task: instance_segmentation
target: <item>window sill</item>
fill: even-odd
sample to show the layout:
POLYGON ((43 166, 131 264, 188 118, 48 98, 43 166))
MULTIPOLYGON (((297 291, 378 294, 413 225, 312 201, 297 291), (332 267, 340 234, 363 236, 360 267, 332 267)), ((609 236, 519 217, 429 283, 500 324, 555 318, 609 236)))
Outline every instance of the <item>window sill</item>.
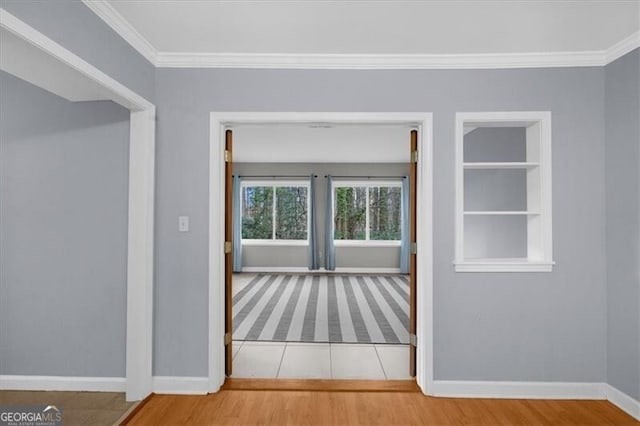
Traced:
POLYGON ((555 262, 551 261, 530 261, 526 259, 476 259, 468 260, 454 261, 455 271, 458 272, 551 272, 555 262))
POLYGON ((401 241, 392 241, 370 240, 334 240, 334 246, 337 247, 401 247, 401 241))
POLYGON ((242 246, 308 246, 308 240, 242 240, 242 246))

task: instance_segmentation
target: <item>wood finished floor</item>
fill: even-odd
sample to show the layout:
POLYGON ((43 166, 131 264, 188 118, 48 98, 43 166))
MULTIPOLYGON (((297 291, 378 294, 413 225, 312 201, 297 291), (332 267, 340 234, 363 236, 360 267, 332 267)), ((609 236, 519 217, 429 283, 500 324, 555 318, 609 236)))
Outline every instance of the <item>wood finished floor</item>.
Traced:
POLYGON ((438 426, 461 425, 484 425, 488 426, 507 425, 600 426, 613 425, 617 426, 640 425, 632 418, 607 401, 463 399, 427 397, 418 392, 291 391, 268 390, 222 390, 215 394, 198 396, 154 395, 129 422, 127 426, 142 425, 377 425, 431 425, 438 426))

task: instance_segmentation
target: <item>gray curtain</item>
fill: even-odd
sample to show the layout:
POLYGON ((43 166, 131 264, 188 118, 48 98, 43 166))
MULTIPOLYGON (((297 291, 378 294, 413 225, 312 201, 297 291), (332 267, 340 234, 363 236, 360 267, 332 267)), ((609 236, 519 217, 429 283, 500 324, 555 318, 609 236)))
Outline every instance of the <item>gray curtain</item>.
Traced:
POLYGON ((335 260, 334 233, 334 222, 332 204, 332 200, 333 196, 332 191, 332 180, 331 175, 327 175, 326 211, 325 218, 325 233, 324 237, 325 243, 325 270, 335 270, 335 260))
POLYGON ((409 180, 408 176, 404 176, 402 180, 401 209, 401 239, 400 262, 400 269, 402 274, 408 274, 410 267, 410 243, 411 245, 410 236, 410 215, 409 208, 410 210, 409 200, 410 196, 409 191, 409 180))
POLYGON ((232 215, 233 221, 233 239, 232 243, 233 251, 233 272, 242 272, 242 240, 241 227, 242 223, 241 208, 240 201, 241 203, 241 177, 236 174, 233 178, 233 185, 232 189, 233 193, 233 207, 232 215))
POLYGON ((316 191, 315 174, 310 174, 310 184, 308 197, 310 198, 309 224, 310 222, 309 235, 308 260, 308 268, 311 270, 315 270, 319 269, 319 255, 317 245, 317 214, 316 191))

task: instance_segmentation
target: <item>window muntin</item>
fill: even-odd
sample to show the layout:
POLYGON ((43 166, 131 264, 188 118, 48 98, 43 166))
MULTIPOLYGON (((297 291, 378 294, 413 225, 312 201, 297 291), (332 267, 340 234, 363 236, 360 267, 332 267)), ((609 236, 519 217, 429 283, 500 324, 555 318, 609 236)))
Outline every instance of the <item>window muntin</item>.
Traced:
POLYGON ((401 236, 401 206, 402 202, 401 189, 401 182, 368 182, 342 181, 333 183, 333 193, 334 241, 339 244, 343 242, 358 242, 367 243, 386 242, 399 243, 401 236))
POLYGON ((242 235, 242 243, 304 243, 308 243, 309 215, 309 185, 305 182, 256 182, 248 181, 242 183, 241 189, 242 235))

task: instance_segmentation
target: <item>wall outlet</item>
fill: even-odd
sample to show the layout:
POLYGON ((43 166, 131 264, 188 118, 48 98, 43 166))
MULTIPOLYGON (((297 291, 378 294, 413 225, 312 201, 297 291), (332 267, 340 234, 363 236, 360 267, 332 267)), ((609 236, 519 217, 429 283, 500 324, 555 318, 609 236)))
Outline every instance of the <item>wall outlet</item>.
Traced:
POLYGON ((189 230, 189 217, 187 216, 179 216, 178 219, 178 228, 179 232, 188 232, 189 230))

